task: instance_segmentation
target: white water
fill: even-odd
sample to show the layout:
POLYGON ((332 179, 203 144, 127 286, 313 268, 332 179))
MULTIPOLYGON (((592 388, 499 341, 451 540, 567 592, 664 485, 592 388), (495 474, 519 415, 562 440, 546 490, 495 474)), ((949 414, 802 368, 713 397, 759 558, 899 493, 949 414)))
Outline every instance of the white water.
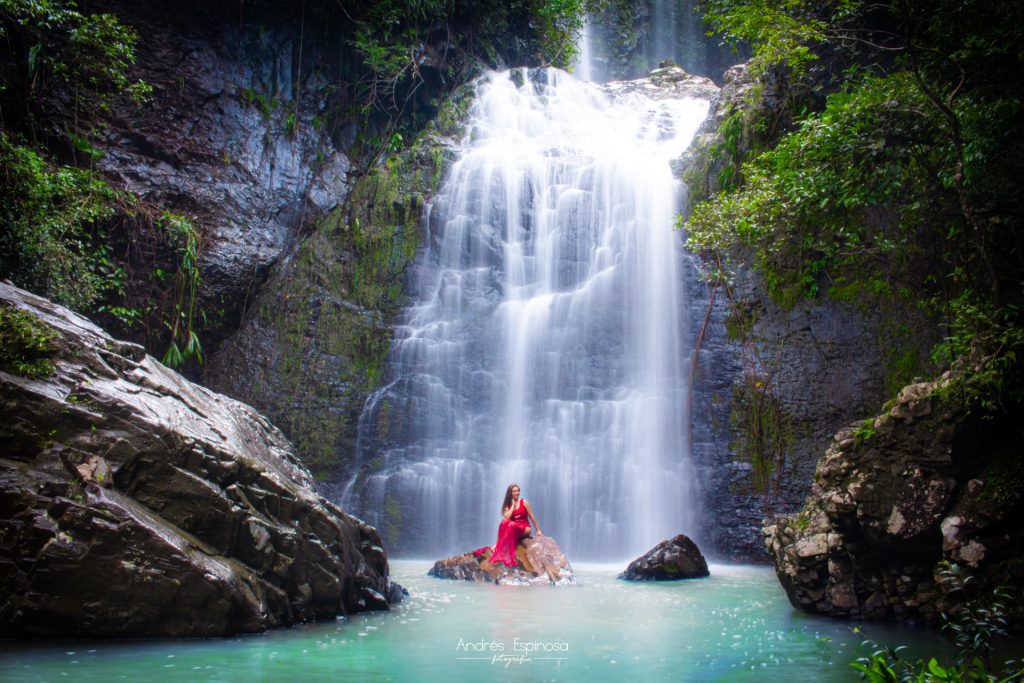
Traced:
POLYGON ((574 76, 577 80, 588 82, 601 81, 605 79, 599 77, 594 50, 594 40, 593 36, 594 28, 592 21, 588 19, 581 31, 578 40, 576 60, 572 71, 574 76))
POLYGON ((652 13, 651 33, 648 46, 648 56, 650 67, 655 68, 662 60, 672 60, 679 62, 676 56, 678 49, 678 45, 676 29, 677 23, 676 9, 677 0, 653 0, 652 13))
POLYGON ((637 94, 610 99, 601 90, 554 69, 540 72, 492 73, 480 82, 463 150, 429 210, 427 249, 417 261, 418 302, 408 310, 390 354, 390 383, 369 400, 360 425, 360 474, 351 481, 341 502, 381 530, 390 547, 405 553, 441 555, 493 542, 504 489, 512 480, 521 484, 544 532, 555 537, 572 558, 597 560, 632 556, 681 531, 699 537, 692 521, 695 495, 688 443, 688 359, 694 333, 688 303, 681 294, 687 259, 673 225, 684 195, 668 164, 684 151, 709 108, 706 101, 684 99, 653 101, 637 94))

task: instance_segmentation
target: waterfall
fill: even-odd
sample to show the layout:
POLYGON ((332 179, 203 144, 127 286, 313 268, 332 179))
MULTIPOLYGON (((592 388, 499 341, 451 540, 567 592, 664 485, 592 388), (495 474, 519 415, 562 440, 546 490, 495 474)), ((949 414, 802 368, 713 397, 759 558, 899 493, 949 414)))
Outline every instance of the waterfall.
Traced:
POLYGON ((594 27, 592 19, 588 17, 587 21, 581 30, 578 38, 577 53, 572 74, 579 80, 584 81, 599 81, 604 80, 598 70, 594 52, 594 27))
POLYGON ((505 487, 519 482, 545 533, 556 538, 572 559, 623 559, 681 531, 699 537, 693 526, 694 483, 687 440, 689 355, 695 334, 692 307, 682 296, 687 258, 672 224, 685 196, 668 163, 685 149, 709 109, 706 100, 652 99, 638 93, 609 96, 608 91, 552 69, 490 73, 481 79, 460 155, 428 210, 426 247, 416 262, 416 303, 407 310, 391 347, 388 383, 369 400, 360 422, 358 474, 348 483, 342 503, 380 529, 392 549, 435 557, 493 543, 505 487))
POLYGON ((668 59, 682 63, 677 56, 678 49, 677 42, 677 15, 676 0, 653 0, 651 8, 651 23, 647 54, 649 67, 654 68, 662 61, 668 59))

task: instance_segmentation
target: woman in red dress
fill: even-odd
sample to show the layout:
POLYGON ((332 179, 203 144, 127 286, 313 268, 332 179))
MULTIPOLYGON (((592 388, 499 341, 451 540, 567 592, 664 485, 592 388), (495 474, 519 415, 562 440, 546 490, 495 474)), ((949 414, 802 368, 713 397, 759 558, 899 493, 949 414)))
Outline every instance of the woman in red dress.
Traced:
POLYGON ((516 547, 520 539, 530 533, 530 522, 539 537, 543 535, 533 514, 530 504, 524 499, 520 499, 520 487, 513 483, 507 489, 502 509, 504 519, 499 523, 498 536, 489 560, 492 563, 500 563, 514 568, 518 563, 515 556, 516 547))

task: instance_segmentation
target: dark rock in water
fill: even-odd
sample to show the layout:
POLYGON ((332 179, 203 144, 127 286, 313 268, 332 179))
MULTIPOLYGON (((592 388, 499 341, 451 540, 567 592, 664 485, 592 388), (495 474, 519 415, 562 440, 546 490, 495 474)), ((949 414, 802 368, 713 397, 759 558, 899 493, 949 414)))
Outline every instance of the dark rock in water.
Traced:
POLYGON ((697 545, 687 536, 680 534, 659 544, 642 556, 630 563, 625 572, 621 573, 618 578, 637 581, 650 580, 673 580, 706 577, 709 573, 707 563, 697 545))
POLYGON ((224 636, 365 610, 384 609, 402 592, 389 582, 387 561, 377 532, 316 494, 312 478, 282 434, 250 407, 193 384, 146 355, 142 347, 112 339, 85 318, 7 284, 0 284, 0 302, 29 312, 55 332, 53 375, 36 379, 0 372, 0 488, 0 597, 0 636, 224 636))
POLYGON ((439 578, 516 585, 546 584, 575 585, 575 577, 568 560, 554 540, 546 535, 522 540, 516 550, 517 567, 513 568, 489 562, 490 548, 479 557, 472 552, 438 561, 427 574, 439 578))
MULTIPOLYGON (((1024 499, 1020 494, 1022 469, 1019 456, 1022 433, 1019 421, 985 415, 983 410, 967 411, 959 399, 950 400, 959 377, 974 375, 969 356, 965 362, 936 381, 907 385, 879 416, 839 431, 817 466, 813 491, 802 511, 766 520, 764 532, 780 580, 793 606, 809 612, 859 619, 917 619, 937 623, 943 614, 955 614, 969 593, 955 588, 944 574, 944 561, 956 565, 962 577, 972 576, 973 594, 983 594, 999 586, 1024 585, 1024 539, 1019 532, 1024 499)), ((1024 620, 1024 606, 1012 601, 1007 604, 1012 619, 1024 620)))

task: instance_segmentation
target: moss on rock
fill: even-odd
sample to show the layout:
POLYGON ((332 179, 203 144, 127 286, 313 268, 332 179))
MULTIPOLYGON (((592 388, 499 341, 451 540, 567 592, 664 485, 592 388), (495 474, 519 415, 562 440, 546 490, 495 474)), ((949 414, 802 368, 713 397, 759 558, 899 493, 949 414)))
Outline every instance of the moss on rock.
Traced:
POLYGON ((344 478, 347 459, 354 450, 359 416, 366 399, 384 377, 394 321, 406 302, 405 278, 421 244, 420 224, 425 204, 440 185, 445 169, 454 157, 452 140, 461 135, 461 121, 469 107, 471 87, 459 88, 442 107, 438 120, 426 128, 409 148, 373 166, 354 182, 347 200, 318 221, 303 241, 275 267, 248 322, 227 348, 213 359, 207 379, 211 384, 258 407, 288 435, 320 482, 344 478))

